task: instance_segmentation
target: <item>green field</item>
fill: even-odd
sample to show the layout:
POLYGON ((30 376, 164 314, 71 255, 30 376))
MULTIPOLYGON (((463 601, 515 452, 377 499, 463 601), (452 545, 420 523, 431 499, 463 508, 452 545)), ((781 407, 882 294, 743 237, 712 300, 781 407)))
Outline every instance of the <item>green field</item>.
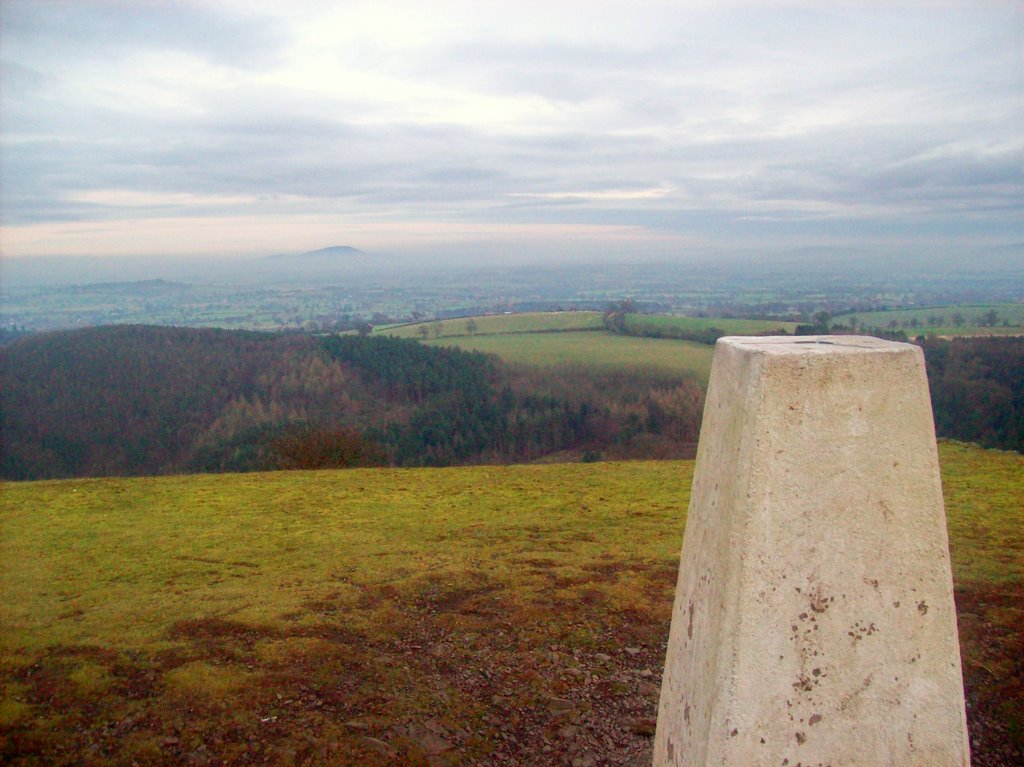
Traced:
POLYGON ((793 335, 798 323, 766 320, 685 317, 685 316, 629 314, 626 321, 627 327, 631 332, 642 332, 646 327, 658 331, 672 330, 699 331, 715 328, 727 335, 759 335, 772 334, 780 330, 785 333, 793 335))
POLYGON ((533 333, 581 330, 601 330, 604 326, 601 312, 574 311, 570 312, 544 312, 486 315, 469 318, 452 319, 395 326, 385 326, 375 329, 374 333, 410 338, 422 338, 425 328, 428 338, 519 333, 533 333), (470 320, 477 326, 471 332, 467 325, 470 320))
MULTIPOLYGON (((375 765, 566 764, 579 738, 616 765, 647 754, 693 464, 685 461, 411 470, 371 470, 5 483, 0 521, 0 764, 172 764, 375 765)), ((940 447, 976 764, 981 751, 1021 742, 1024 666, 1024 456, 955 444, 940 447)))
MULTIPOLYGON (((573 311, 569 312, 543 312, 490 315, 375 328, 375 333, 411 338, 419 338, 452 337, 525 333, 540 333, 585 330, 601 330, 605 327, 601 312, 573 311), (475 324, 471 333, 467 325, 471 320, 475 324)), ((717 328, 730 335, 754 335, 770 333, 777 330, 792 334, 798 323, 764 320, 686 317, 682 316, 631 314, 626 325, 633 331, 641 331, 646 327, 695 331, 717 328)))
POLYGON ((508 362, 545 366, 566 365, 589 367, 605 370, 640 370, 656 376, 669 377, 692 376, 706 386, 709 377, 713 346, 670 339, 657 339, 615 335, 607 332, 587 332, 529 333, 430 340, 430 344, 451 346, 493 354, 508 362))
MULTIPOLYGON (((546 312, 487 316, 377 328, 375 333, 422 339, 431 344, 453 346, 495 355, 508 362, 541 366, 568 365, 592 368, 604 371, 630 369, 661 377, 691 377, 707 385, 713 349, 711 345, 675 339, 659 339, 613 334, 604 330, 603 315, 598 312, 546 312)), ((678 317, 663 315, 629 315, 628 324, 631 331, 642 332, 643 327, 697 331, 715 327, 728 334, 745 335, 765 334, 780 329, 791 334, 797 323, 728 319, 678 317)))
POLYGON ((427 332, 426 343, 456 347, 495 355, 508 362, 541 366, 568 365, 607 370, 640 370, 659 377, 693 377, 706 385, 709 375, 713 347, 686 341, 621 336, 605 331, 601 312, 546 312, 472 317, 476 327, 471 334, 467 328, 468 318, 376 329, 377 333, 424 339, 423 331, 427 332))
POLYGON ((930 333, 941 336, 976 335, 1024 335, 1024 304, 1012 304, 956 305, 836 315, 833 322, 847 324, 854 316, 860 326, 904 330, 910 336, 930 333), (986 315, 993 311, 998 318, 995 325, 987 325, 986 315), (958 313, 962 318, 962 324, 956 325, 953 318, 958 313))

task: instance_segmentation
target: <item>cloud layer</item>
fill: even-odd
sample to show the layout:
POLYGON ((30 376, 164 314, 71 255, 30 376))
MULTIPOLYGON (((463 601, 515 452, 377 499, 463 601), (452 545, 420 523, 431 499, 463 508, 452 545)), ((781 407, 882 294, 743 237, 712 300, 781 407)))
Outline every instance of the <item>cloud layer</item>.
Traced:
POLYGON ((2 240, 5 254, 277 252, 346 241, 370 250, 488 239, 528 245, 563 239, 632 242, 639 250, 865 243, 893 247, 960 249, 1024 240, 1024 13, 1016 3, 703 6, 664 2, 366 3, 197 3, 49 2, 10 0, 2 4, 2 240))

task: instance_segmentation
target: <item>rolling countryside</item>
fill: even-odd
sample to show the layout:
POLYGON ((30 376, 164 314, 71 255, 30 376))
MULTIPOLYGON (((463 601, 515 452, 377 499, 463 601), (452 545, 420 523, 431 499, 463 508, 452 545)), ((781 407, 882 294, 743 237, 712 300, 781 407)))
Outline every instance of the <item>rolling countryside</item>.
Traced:
MULTIPOLYGON (((175 412, 179 361, 189 359, 189 411, 209 434, 198 453, 152 465, 168 476, 73 478, 2 485, 0 701, 0 756, 5 764, 450 765, 499 764, 563 765, 589 757, 596 764, 648 765, 693 462, 686 460, 615 461, 615 456, 657 458, 656 437, 677 446, 693 439, 713 347, 708 343, 614 333, 598 313, 537 313, 444 320, 371 334, 324 337, 121 327, 21 339, 8 359, 33 361, 36 347, 76 362, 101 393, 126 354, 169 383, 125 398, 161 424, 175 412), (494 452, 459 455, 455 440, 438 459, 475 465, 418 469, 445 413, 462 412, 469 395, 495 405, 486 427, 533 464, 509 465, 494 452), (236 473, 178 473, 203 457, 250 455, 241 449, 264 450, 236 473), (357 432, 349 413, 394 418, 388 430, 357 432), (577 423, 581 431, 544 448, 536 436, 577 423), (338 433, 303 430, 311 417, 350 426, 338 433), (316 401, 345 405, 339 412, 310 410, 316 401), (392 440, 383 453, 368 442, 375 433, 392 440), (603 433, 600 454, 586 441, 603 433), (322 470, 261 471, 265 466, 322 470)), ((943 440, 940 447, 971 731, 982 764, 1012 763, 1024 733, 1024 505, 1021 455, 943 440)), ((992 338, 978 347, 933 339, 924 350, 943 364, 933 371, 940 406, 964 388, 963 369, 977 373, 1020 343, 992 338)), ((689 332, 771 332, 773 323, 654 317, 654 323, 689 332)), ((453 439, 471 422, 454 420, 453 439)), ((135 422, 130 408, 112 422, 135 422)), ((935 412, 955 421, 955 408, 935 412)))
POLYGON ((0 767, 966 767, 1023 767, 1024 750, 1024 102, 1021 98, 1024 3, 855 3, 485 2, 386 0, 292 3, 227 0, 0 0, 0 767))

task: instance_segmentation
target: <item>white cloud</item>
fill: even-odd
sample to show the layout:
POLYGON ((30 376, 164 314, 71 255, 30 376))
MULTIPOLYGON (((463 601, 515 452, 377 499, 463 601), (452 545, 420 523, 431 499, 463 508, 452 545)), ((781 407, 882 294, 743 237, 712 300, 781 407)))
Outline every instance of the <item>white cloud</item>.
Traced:
MULTIPOLYGON (((100 206, 136 208, 168 207, 179 208, 221 206, 229 207, 251 205, 261 202, 267 202, 268 198, 255 195, 208 195, 184 192, 178 193, 166 193, 137 190, 113 189, 92 189, 69 193, 66 198, 72 201, 100 206)), ((309 198, 293 195, 275 195, 268 200, 274 202, 305 202, 309 198)))
POLYGON ((868 232, 899 219, 903 229, 932 237, 936 219, 989 218, 994 230, 1019 238, 1024 209, 1024 74, 1019 66, 1024 10, 1013 4, 806 4, 567 2, 249 2, 139 4, 128 11, 116 2, 45 3, 11 0, 1 5, 3 241, 7 251, 31 253, 48 225, 62 247, 86 252, 99 241, 72 237, 73 227, 123 228, 142 249, 169 242, 155 222, 193 216, 210 224, 194 228, 194 247, 226 248, 222 235, 246 215, 319 226, 436 227, 454 237, 458 227, 622 225, 625 231, 728 240, 741 222, 829 220, 868 232))
POLYGON ((646 189, 610 189, 579 191, 559 191, 536 193, 512 193, 508 196, 515 198, 522 198, 556 200, 624 201, 660 199, 672 194, 675 190, 672 186, 660 186, 646 189))

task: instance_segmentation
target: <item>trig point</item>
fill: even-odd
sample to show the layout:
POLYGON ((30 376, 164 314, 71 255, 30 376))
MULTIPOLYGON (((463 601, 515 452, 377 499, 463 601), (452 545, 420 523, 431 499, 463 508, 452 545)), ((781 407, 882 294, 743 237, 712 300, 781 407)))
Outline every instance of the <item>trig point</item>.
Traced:
POLYGON ((922 353, 916 346, 857 336, 727 337, 717 342, 701 432, 661 694, 654 755, 654 767, 844 767, 962 767, 970 763, 946 526, 932 416, 922 353))

